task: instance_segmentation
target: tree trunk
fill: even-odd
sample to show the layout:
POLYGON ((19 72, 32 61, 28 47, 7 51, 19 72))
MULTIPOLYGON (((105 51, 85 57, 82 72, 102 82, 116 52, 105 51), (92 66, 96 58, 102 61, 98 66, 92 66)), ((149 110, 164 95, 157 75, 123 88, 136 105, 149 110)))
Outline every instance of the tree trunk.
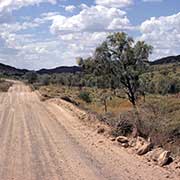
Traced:
POLYGON ((132 134, 134 138, 135 137, 143 135, 142 134, 141 129, 142 125, 140 115, 138 109, 136 105, 133 105, 133 107, 135 114, 135 120, 132 134))
POLYGON ((104 100, 104 108, 106 114, 107 112, 107 102, 105 98, 104 100))
POLYGON ((145 92, 142 93, 143 99, 144 104, 146 101, 146 96, 145 92))

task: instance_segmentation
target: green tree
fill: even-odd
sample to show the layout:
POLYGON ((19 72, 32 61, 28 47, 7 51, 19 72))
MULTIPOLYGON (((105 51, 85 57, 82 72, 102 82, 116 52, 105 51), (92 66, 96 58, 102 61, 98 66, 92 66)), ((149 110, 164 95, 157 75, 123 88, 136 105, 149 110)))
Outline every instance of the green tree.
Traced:
POLYGON ((121 84, 122 84, 130 102, 131 102, 134 107, 136 106, 136 101, 138 96, 138 92, 140 85, 140 76, 145 72, 147 65, 149 55, 152 51, 152 47, 148 45, 144 42, 143 41, 139 41, 135 43, 134 42, 132 38, 128 37, 128 35, 124 33, 116 33, 107 37, 107 44, 109 44, 109 50, 111 53, 111 59, 113 63, 114 68, 112 68, 112 70, 113 74, 119 76, 119 80, 121 84))
POLYGON ((45 74, 38 77, 38 78, 41 84, 44 85, 49 85, 50 83, 50 76, 47 74, 45 74))
POLYGON ((136 104, 140 87, 140 76, 144 73, 147 68, 149 55, 152 51, 152 47, 148 45, 143 41, 134 42, 134 40, 125 33, 118 32, 113 34, 109 35, 106 39, 100 46, 96 48, 94 56, 83 61, 81 59, 81 66, 84 70, 85 73, 89 73, 93 76, 104 77, 104 81, 107 85, 107 79, 110 78, 110 87, 113 88, 123 87, 124 90, 127 95, 129 100, 134 107, 137 118, 135 121, 135 126, 134 131, 136 136, 141 130, 137 127, 141 127, 141 123, 139 115, 137 109, 136 104))

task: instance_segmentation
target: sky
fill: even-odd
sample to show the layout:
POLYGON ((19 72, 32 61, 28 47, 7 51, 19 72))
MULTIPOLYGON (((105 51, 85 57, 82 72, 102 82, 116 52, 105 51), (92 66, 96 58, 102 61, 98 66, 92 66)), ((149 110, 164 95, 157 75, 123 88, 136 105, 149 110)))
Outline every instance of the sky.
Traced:
POLYGON ((153 53, 150 57, 151 61, 162 57, 180 54, 180 0, 0 0, 0 63, 11 65, 20 68, 35 70, 43 68, 52 68, 58 66, 68 66, 75 65, 77 56, 85 58, 91 56, 97 46, 103 41, 109 33, 118 32, 126 32, 137 41, 142 40, 154 47, 153 53))

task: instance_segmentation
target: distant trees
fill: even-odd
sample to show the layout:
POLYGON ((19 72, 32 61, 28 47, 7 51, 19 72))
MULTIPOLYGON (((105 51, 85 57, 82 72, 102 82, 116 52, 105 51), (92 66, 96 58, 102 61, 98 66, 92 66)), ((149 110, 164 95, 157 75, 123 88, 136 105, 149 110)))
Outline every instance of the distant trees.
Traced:
MULTIPOLYGON (((165 66, 165 69, 167 69, 166 72, 163 70, 154 71, 153 74, 151 71, 147 73, 144 73, 141 77, 141 87, 140 85, 141 90, 144 90, 144 92, 154 94, 166 95, 167 94, 174 94, 180 92, 180 77, 178 72, 173 72, 173 68, 171 71, 170 67, 168 70, 165 66)), ((164 70, 164 67, 163 68, 164 70)))
POLYGON ((36 72, 34 71, 29 71, 31 72, 27 72, 25 75, 25 79, 26 79, 29 81, 27 82, 32 84, 36 82, 38 78, 38 76, 36 72))
MULTIPOLYGON (((42 85, 47 85, 51 84, 62 85, 70 87, 75 86, 80 87, 85 86, 85 81, 82 77, 82 74, 80 73, 73 74, 71 73, 62 73, 58 74, 54 74, 50 75, 46 74, 39 75, 38 73, 37 83, 41 84, 42 85)), ((29 72, 27 76, 29 80, 30 76, 29 78, 29 72)))
POLYGON ((49 85, 50 83, 51 78, 50 75, 46 74, 39 76, 38 77, 39 80, 41 85, 49 85))

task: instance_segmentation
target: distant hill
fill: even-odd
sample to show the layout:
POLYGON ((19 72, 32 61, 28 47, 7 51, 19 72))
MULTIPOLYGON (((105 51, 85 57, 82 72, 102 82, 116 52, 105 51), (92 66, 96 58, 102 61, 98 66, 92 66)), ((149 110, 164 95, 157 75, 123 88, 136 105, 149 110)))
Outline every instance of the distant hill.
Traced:
MULTIPOLYGON (((62 73, 72 73, 81 72, 82 70, 80 67, 76 66, 60 66, 55 68, 49 69, 43 69, 36 71, 39 74, 45 74, 62 73)), ((9 75, 15 75, 19 76, 23 75, 30 70, 24 69, 20 69, 7 65, 0 63, 0 74, 9 75)), ((180 55, 176 56, 172 56, 166 57, 156 60, 152 62, 149 63, 152 65, 161 65, 175 63, 180 63, 180 55)))
POLYGON ((152 62, 149 63, 152 65, 160 65, 167 64, 176 63, 180 63, 180 55, 176 56, 172 56, 166 57, 156 60, 152 62))
POLYGON ((61 67, 57 67, 52 69, 42 69, 36 72, 39 74, 46 74, 61 73, 72 73, 81 72, 82 70, 80 67, 76 66, 70 66, 72 67, 64 66, 59 66, 61 67))
POLYGON ((25 69, 20 69, 7 65, 0 63, 0 74, 9 75, 22 75, 26 73, 27 72, 29 71, 25 69))
MULTIPOLYGON (((45 74, 62 73, 73 73, 80 72, 83 70, 80 67, 76 66, 69 67, 67 66, 63 66, 61 67, 62 66, 51 69, 43 69, 36 71, 38 74, 45 74)), ((19 69, 12 66, 7 65, 0 63, 0 74, 7 75, 15 75, 19 76, 23 75, 31 70, 23 69, 19 69)))

